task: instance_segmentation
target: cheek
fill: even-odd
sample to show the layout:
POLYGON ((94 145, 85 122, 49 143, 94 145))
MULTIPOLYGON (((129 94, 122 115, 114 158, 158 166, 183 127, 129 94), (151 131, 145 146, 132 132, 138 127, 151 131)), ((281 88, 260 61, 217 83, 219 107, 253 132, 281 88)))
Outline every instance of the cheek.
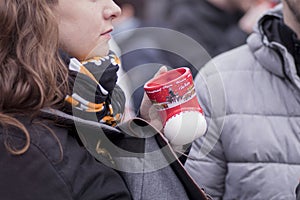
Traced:
POLYGON ((72 36, 77 40, 82 43, 84 43, 81 45, 88 45, 98 40, 101 33, 101 29, 102 25, 101 22, 102 21, 96 20, 100 18, 95 15, 87 14, 86 15, 79 19, 75 22, 73 22, 72 26, 72 36))
POLYGON ((59 30, 59 36, 61 47, 62 48, 66 51, 73 56, 78 58, 79 59, 85 58, 95 46, 97 44, 99 37, 99 31, 95 30, 94 26, 87 25, 87 23, 83 23, 80 25, 77 23, 72 23, 68 24, 61 24, 59 30))

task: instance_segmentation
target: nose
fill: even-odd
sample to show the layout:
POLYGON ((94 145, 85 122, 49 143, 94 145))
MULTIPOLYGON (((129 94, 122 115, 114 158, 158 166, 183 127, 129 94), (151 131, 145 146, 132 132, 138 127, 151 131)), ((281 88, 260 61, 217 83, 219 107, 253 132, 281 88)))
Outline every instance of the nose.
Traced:
POLYGON ((110 20, 108 19, 113 19, 119 16, 120 16, 121 12, 121 8, 112 0, 110 0, 111 2, 111 4, 107 6, 104 10, 104 18, 110 20))

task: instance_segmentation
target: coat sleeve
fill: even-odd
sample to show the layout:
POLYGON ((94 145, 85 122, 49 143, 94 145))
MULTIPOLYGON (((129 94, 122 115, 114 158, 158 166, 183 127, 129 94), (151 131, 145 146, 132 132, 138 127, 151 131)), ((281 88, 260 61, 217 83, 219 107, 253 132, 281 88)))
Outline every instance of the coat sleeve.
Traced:
POLYGON ((225 156, 224 156, 221 138, 222 127, 224 122, 225 110, 225 95, 223 87, 222 80, 217 72, 216 67, 213 62, 209 62, 198 74, 195 79, 195 86, 200 104, 204 111, 208 126, 206 134, 193 142, 192 147, 185 165, 187 170, 199 185, 201 187, 210 195, 215 199, 222 199, 225 188, 225 179, 227 171, 225 156))

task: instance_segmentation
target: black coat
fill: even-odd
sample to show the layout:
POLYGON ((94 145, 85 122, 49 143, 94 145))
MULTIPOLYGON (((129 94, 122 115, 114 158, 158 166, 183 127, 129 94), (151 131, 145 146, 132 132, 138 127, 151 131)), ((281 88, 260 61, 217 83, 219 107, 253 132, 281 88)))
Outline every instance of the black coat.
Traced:
POLYGON ((14 156, 7 151, 4 145, 4 140, 10 142, 16 147, 22 147, 24 144, 24 134, 18 130, 14 129, 9 129, 9 135, 5 134, 4 130, 0 127, 0 196, 1 200, 48 200, 57 200, 80 199, 88 200, 105 199, 131 199, 128 189, 120 176, 117 172, 103 164, 95 160, 81 144, 75 136, 65 128, 49 124, 47 126, 53 130, 53 134, 46 128, 38 124, 30 123, 28 119, 21 120, 29 131, 31 138, 31 143, 29 149, 23 154, 19 156, 14 156), (60 149, 61 144, 62 152, 60 149))

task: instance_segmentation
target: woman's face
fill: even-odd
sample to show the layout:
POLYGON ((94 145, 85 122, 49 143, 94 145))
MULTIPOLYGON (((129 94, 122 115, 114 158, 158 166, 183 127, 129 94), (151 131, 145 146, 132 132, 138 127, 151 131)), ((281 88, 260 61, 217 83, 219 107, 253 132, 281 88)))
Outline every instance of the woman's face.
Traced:
POLYGON ((56 13, 58 17, 59 29, 59 37, 61 48, 72 56, 82 60, 95 56, 106 56, 110 48, 108 42, 111 37, 110 33, 113 28, 112 23, 112 19, 120 15, 121 11, 119 7, 111 0, 60 0, 56 8, 56 13))

